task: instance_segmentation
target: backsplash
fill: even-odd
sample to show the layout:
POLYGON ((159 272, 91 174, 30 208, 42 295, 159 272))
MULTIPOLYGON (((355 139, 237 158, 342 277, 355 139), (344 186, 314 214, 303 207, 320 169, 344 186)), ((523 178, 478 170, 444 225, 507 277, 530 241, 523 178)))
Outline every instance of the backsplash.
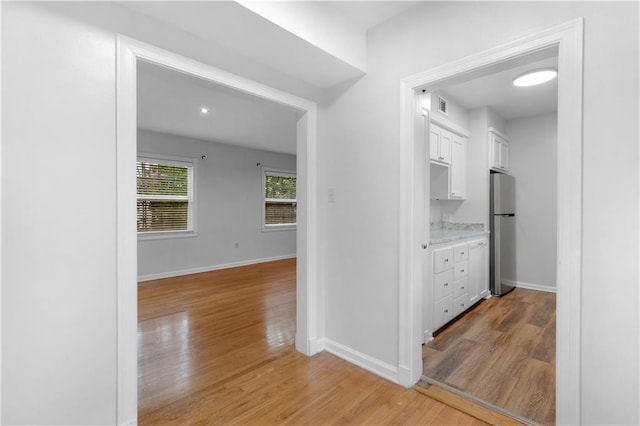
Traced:
POLYGON ((430 229, 432 232, 437 231, 459 231, 480 232, 484 231, 484 223, 464 223, 441 221, 436 222, 431 222, 430 229))

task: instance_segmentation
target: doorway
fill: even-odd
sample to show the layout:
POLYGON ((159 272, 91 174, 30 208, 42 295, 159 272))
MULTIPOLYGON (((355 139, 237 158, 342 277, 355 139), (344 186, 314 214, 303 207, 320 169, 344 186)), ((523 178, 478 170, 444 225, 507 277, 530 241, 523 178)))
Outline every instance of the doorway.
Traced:
POLYGON ((138 159, 137 163, 138 295, 138 422, 159 423, 175 412, 184 412, 183 402, 189 397, 189 412, 196 415, 207 410, 203 407, 196 409, 196 400, 224 393, 222 384, 263 364, 265 358, 281 358, 293 351, 295 330, 296 156, 296 122, 301 114, 297 110, 140 60, 137 65, 137 91, 138 159))
POLYGON ((316 132, 317 104, 298 97, 121 35, 118 35, 117 42, 117 186, 117 247, 118 325, 117 424, 132 424, 136 422, 137 412, 137 253, 136 218, 134 206, 136 198, 136 177, 134 172, 137 158, 136 79, 136 63, 140 60, 168 68, 299 110, 301 115, 297 123, 296 162, 298 186, 297 209, 296 324, 295 346, 297 350, 307 355, 317 353, 316 340, 317 315, 316 296, 316 175, 316 132))
POLYGON ((563 336, 557 343, 556 403, 558 408, 555 419, 559 423, 580 423, 580 318, 581 218, 582 98, 582 51, 583 21, 579 19, 429 71, 404 79, 401 84, 402 105, 401 116, 401 181, 400 204, 401 217, 400 232, 401 241, 400 248, 400 369, 406 368, 404 378, 407 384, 415 383, 422 374, 422 357, 421 348, 423 337, 420 328, 424 299, 422 285, 427 278, 423 271, 429 240, 429 230, 424 227, 425 205, 420 202, 428 192, 429 178, 424 136, 424 119, 419 111, 421 90, 427 88, 434 90, 445 81, 449 84, 470 79, 475 75, 482 75, 491 66, 499 67, 507 61, 554 46, 558 48, 559 71, 564 77, 558 85, 558 220, 557 321, 557 335, 563 336))

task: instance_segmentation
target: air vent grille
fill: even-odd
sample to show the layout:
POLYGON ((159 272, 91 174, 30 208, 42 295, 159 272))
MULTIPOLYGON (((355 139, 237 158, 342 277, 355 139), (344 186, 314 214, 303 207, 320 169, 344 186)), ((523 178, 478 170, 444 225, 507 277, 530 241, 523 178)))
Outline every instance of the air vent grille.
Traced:
POLYGON ((443 114, 447 115, 448 111, 447 106, 447 101, 441 97, 439 95, 438 98, 438 111, 443 114))

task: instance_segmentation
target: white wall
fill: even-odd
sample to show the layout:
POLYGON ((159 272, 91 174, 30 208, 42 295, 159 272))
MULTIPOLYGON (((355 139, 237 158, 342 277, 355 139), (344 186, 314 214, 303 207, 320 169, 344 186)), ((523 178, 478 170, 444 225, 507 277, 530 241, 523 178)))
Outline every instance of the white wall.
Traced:
POLYGON ((557 216, 557 114, 553 113, 539 116, 509 120, 506 124, 506 133, 510 142, 510 174, 516 177, 516 282, 552 289, 556 289, 556 263, 557 259, 556 246, 557 234, 556 230, 557 216))
POLYGON ((44 12, 31 5, 3 3, 2 24, 2 206, 2 304, 2 424, 114 424, 116 420, 116 373, 115 126, 115 40, 112 34, 93 28, 87 37, 87 27, 83 24, 44 12))
POLYGON ((262 231, 262 168, 256 164, 266 167, 292 171, 296 171, 296 156, 263 151, 142 130, 138 134, 138 151, 143 153, 172 155, 198 159, 197 168, 197 224, 198 236, 194 238, 177 238, 157 240, 142 240, 138 242, 138 274, 140 279, 148 279, 160 276, 168 276, 218 268, 225 265, 248 263, 255 261, 296 256, 296 230, 262 231), (203 154, 206 158, 200 159, 203 154))
POLYGON ((56 424, 103 425, 116 423, 116 128, 115 108, 116 31, 303 97, 313 98, 321 95, 318 89, 295 79, 274 72, 259 64, 112 4, 95 2, 53 3, 2 2, 2 246, 2 424, 56 424), (29 173, 24 172, 24 163, 29 165, 29 173))
POLYGON ((581 382, 582 422, 586 424, 602 423, 635 424, 640 422, 638 410, 638 125, 638 3, 556 2, 427 2, 370 31, 368 41, 368 74, 326 105, 321 117, 320 162, 320 191, 335 187, 341 201, 331 205, 324 204, 321 214, 326 215, 326 337, 387 364, 398 365, 398 196, 399 81, 403 78, 575 18, 586 17, 584 91, 584 156, 582 306, 583 320, 581 382), (603 141, 614 141, 617 155, 603 156, 603 141), (622 179, 604 179, 611 176, 626 176, 622 179))
POLYGON ((468 111, 451 98, 445 93, 438 91, 436 91, 431 94, 431 116, 437 119, 440 118, 453 123, 463 128, 468 130, 469 124, 468 111), (438 100, 440 96, 447 102, 447 113, 445 114, 439 111, 438 106, 438 100))

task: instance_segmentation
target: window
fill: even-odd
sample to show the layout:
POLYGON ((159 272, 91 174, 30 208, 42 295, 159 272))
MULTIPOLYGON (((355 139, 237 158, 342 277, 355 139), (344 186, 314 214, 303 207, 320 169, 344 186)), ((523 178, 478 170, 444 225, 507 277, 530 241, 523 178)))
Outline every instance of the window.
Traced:
POLYGON ((167 157, 139 157, 136 163, 137 189, 137 230, 139 235, 158 236, 180 236, 194 231, 194 161, 186 161, 178 160, 167 157))
POLYGON ((297 205, 296 196, 296 175, 292 172, 263 169, 263 230, 295 229, 297 205))

